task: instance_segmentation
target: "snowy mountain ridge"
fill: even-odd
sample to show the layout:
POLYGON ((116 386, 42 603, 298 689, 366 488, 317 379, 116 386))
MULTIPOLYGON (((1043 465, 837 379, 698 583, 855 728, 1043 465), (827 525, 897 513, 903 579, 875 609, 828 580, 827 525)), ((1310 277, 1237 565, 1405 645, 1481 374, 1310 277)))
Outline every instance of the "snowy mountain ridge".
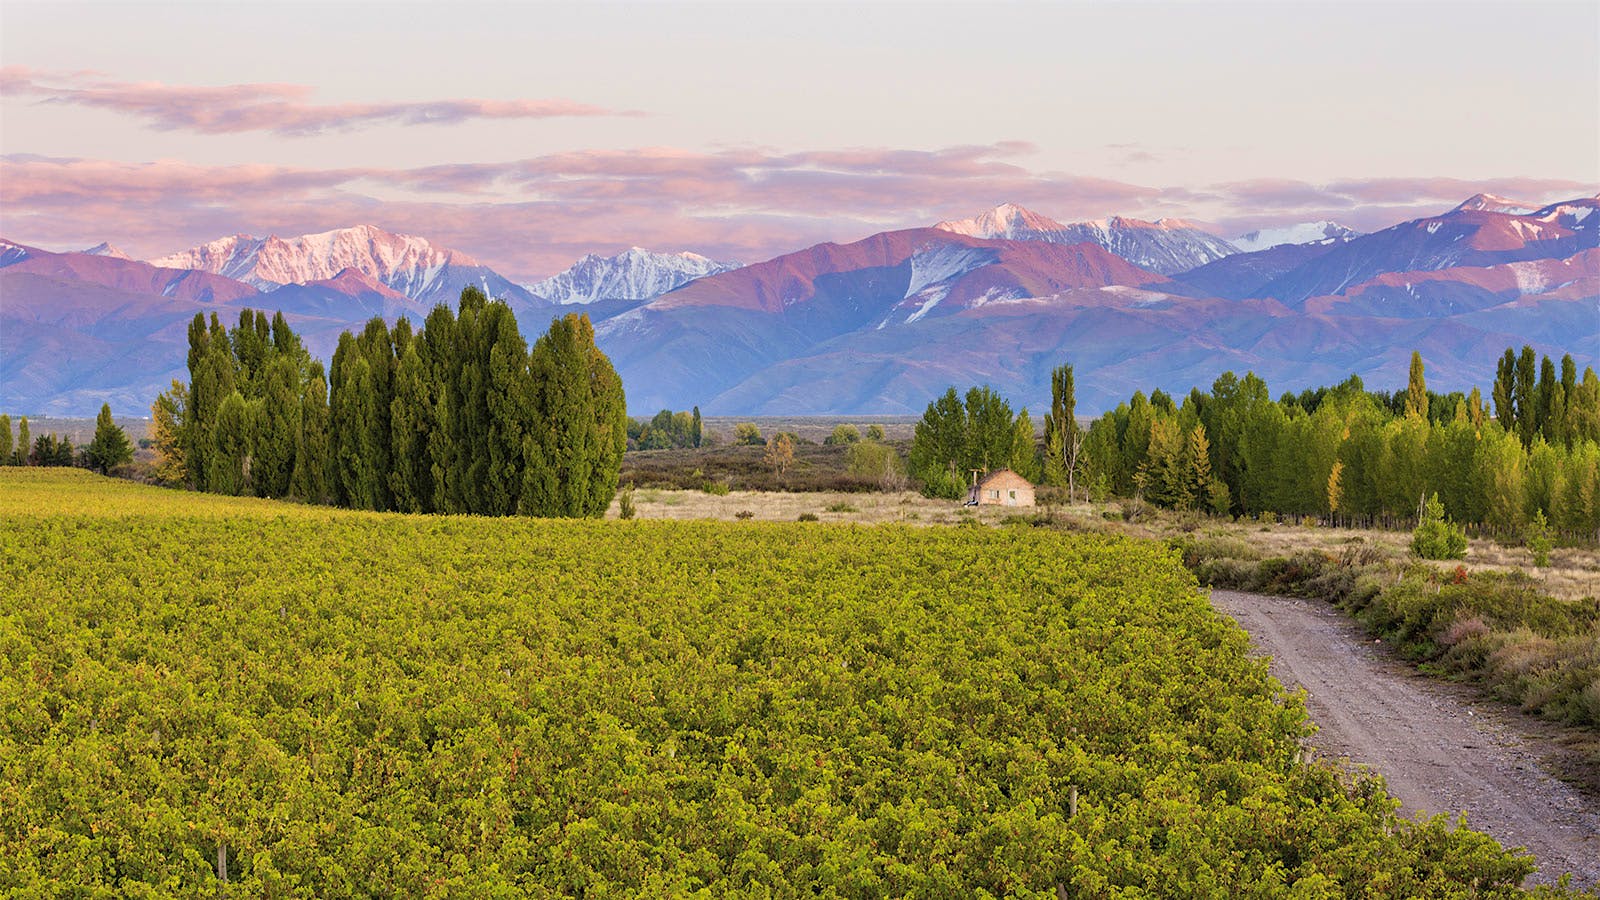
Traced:
POLYGON ((466 254, 437 247, 424 238, 389 232, 368 224, 284 239, 273 235, 262 239, 243 234, 227 237, 147 262, 157 266, 200 270, 229 277, 265 290, 284 285, 332 279, 345 269, 354 269, 384 285, 414 298, 426 295, 441 271, 448 265, 475 267, 480 264, 466 254))
POLYGON ((532 295, 461 251, 439 247, 423 237, 390 232, 369 224, 288 238, 238 235, 218 239, 193 248, 149 261, 152 265, 196 270, 223 275, 267 292, 283 285, 330 281, 349 268, 392 290, 423 303, 453 302, 466 284, 481 287, 488 295, 520 303, 534 302, 532 295))
POLYGON ((1242 252, 1254 252, 1285 244, 1306 244, 1330 239, 1345 240, 1362 235, 1362 233, 1332 221, 1324 220, 1316 222, 1302 223, 1255 230, 1232 239, 1230 243, 1242 252))
POLYGON ((1471 197, 1456 207, 1452 211, 1482 211, 1502 213, 1514 215, 1524 215, 1538 211, 1538 206, 1487 193, 1480 193, 1471 197))
POLYGON ((1143 268, 1165 275, 1177 274, 1239 252, 1232 244, 1183 220, 1165 217, 1154 222, 1119 216, 1068 224, 1064 224, 1011 203, 1005 203, 974 217, 937 223, 936 229, 978 238, 1038 241, 1063 244, 1092 243, 1143 268))
POLYGON ((646 300, 662 295, 696 279, 738 268, 741 264, 716 261, 692 252, 664 253, 633 247, 614 256, 585 255, 566 270, 550 278, 524 286, 533 294, 558 304, 586 304, 601 300, 646 300))
POLYGON ((85 255, 102 256, 123 260, 132 260, 133 258, 118 248, 112 245, 108 242, 103 242, 95 246, 81 251, 85 255))

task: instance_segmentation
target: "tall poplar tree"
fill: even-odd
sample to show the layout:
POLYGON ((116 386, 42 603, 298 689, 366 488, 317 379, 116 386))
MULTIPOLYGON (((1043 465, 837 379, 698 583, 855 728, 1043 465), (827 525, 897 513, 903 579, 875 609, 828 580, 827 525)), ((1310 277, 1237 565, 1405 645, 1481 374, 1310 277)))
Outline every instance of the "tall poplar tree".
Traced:
POLYGON ((0 466, 8 466, 13 463, 14 455, 12 424, 9 414, 0 414, 0 466))
POLYGON ((1534 436, 1538 433, 1539 424, 1537 400, 1537 357, 1531 345, 1525 345, 1518 358, 1515 388, 1515 402, 1517 413, 1518 433, 1524 448, 1531 446, 1534 436))
POLYGON ((1045 465, 1046 480, 1057 486, 1066 486, 1072 475, 1068 470, 1069 460, 1073 455, 1073 444, 1077 437, 1077 426, 1075 418, 1075 384, 1073 366, 1063 365, 1053 370, 1051 376, 1051 408, 1045 419, 1046 458, 1045 465))
POLYGON ((1411 357, 1406 402, 1406 415, 1427 419, 1429 412, 1429 399, 1424 376, 1424 365, 1419 352, 1414 351, 1411 357))
POLYGON ((17 446, 13 457, 16 465, 24 466, 29 464, 29 456, 31 449, 31 441, 30 428, 27 416, 22 416, 19 421, 17 446))
POLYGON ((1551 427, 1555 393, 1559 383, 1555 365, 1547 355, 1541 358, 1540 375, 1536 390, 1537 430, 1544 435, 1547 441, 1553 441, 1549 431, 1551 427))
POLYGON ((1513 349, 1508 347, 1503 355, 1497 363, 1496 376, 1492 391, 1495 418, 1506 432, 1515 431, 1517 419, 1515 402, 1517 371, 1517 358, 1513 349))

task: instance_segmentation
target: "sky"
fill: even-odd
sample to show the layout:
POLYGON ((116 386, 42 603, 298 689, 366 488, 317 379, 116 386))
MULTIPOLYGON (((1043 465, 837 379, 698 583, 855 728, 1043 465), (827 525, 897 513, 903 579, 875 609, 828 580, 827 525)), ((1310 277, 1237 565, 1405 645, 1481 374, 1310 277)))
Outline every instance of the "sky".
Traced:
POLYGON ((426 237, 523 281, 557 272, 579 256, 641 246, 749 263, 814 244, 970 215, 1012 201, 1064 222, 1115 215, 1188 218, 1228 238, 1259 227, 1331 219, 1366 231, 1446 210, 1480 190, 1539 204, 1600 191, 1600 2, 940 3, 775 4, 38 3, 0 0, 0 237, 59 251, 110 242, 139 259, 162 255, 230 234, 291 236, 363 223, 426 237))

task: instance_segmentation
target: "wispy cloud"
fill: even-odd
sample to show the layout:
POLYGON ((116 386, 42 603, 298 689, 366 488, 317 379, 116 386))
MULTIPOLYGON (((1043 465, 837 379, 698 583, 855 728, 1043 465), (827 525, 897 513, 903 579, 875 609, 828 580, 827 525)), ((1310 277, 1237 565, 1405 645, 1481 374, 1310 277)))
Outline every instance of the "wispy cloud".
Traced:
POLYGON ((306 85, 267 83, 203 86, 113 81, 91 72, 54 72, 9 65, 0 69, 0 94, 36 97, 42 103, 68 104, 111 111, 135 117, 159 130, 214 134, 265 132, 282 136, 301 137, 379 125, 420 125, 453 124, 476 119, 542 119, 546 118, 643 115, 639 111, 614 110, 564 99, 524 99, 502 100, 462 98, 431 101, 321 104, 311 101, 314 90, 306 85))
POLYGON ((1225 237, 1272 225, 1332 218, 1367 231, 1442 211, 1481 190, 1537 202, 1594 192, 1595 185, 1525 178, 1488 180, 1386 179, 1324 184, 1272 179, 1167 189, 1029 168, 1027 144, 1005 143, 926 150, 859 148, 782 152, 768 148, 738 147, 702 152, 671 148, 576 151, 515 160, 399 169, 374 167, 312 169, 265 165, 209 166, 170 160, 141 163, 15 155, 0 158, 0 234, 20 242, 67 248, 109 241, 148 258, 232 233, 293 235, 364 223, 423 236, 471 254, 509 276, 529 279, 557 271, 586 252, 614 252, 634 244, 666 250, 689 249, 717 258, 757 261, 826 240, 849 241, 883 229, 922 226, 1012 200, 1064 221, 1120 214, 1151 218, 1166 215, 1204 221, 1225 237))

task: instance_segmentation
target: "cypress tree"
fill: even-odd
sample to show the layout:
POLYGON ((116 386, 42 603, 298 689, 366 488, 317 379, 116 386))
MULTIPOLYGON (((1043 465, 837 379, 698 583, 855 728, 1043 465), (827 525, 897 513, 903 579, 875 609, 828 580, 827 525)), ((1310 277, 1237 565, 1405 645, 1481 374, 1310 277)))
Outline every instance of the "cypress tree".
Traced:
POLYGON ((206 483, 210 492, 231 495, 241 495, 250 488, 250 471, 255 408, 252 401, 247 401, 239 391, 232 391, 219 404, 212 433, 213 447, 207 458, 206 483))
POLYGON ((8 466, 13 464, 14 456, 13 433, 9 414, 0 414, 0 466, 8 466))
MULTIPOLYGON (((485 387, 488 429, 483 449, 485 457, 483 506, 475 511, 488 515, 512 515, 518 511, 526 456, 524 448, 525 431, 532 418, 533 397, 527 345, 518 331, 514 315, 503 302, 495 301, 486 305, 482 313, 480 336, 487 351, 488 376, 485 387)), ((573 361, 581 374, 586 368, 582 358, 573 361)), ((586 407, 590 400, 585 396, 580 402, 586 407)))
MULTIPOLYGON (((107 474, 113 468, 131 461, 133 455, 131 445, 125 432, 115 424, 108 404, 103 403, 96 420, 96 429, 92 440, 85 452, 89 466, 103 474, 107 474)), ((9 427, 7 427, 7 438, 9 441, 9 427)))
MULTIPOLYGON (((388 486, 393 467, 390 418, 393 399, 394 372, 396 365, 394 337, 382 317, 373 317, 356 341, 362 360, 367 364, 368 395, 361 400, 363 432, 358 441, 365 458, 363 464, 364 491, 371 496, 369 503, 361 508, 379 510, 392 509, 392 500, 388 486)), ((403 325, 409 343, 409 323, 403 325)))
POLYGON ((236 390, 236 366, 227 336, 217 316, 213 312, 196 369, 192 374, 189 396, 190 406, 184 412, 185 435, 184 454, 190 482, 199 490, 211 490, 208 480, 211 471, 210 456, 216 445, 213 432, 221 404, 227 396, 236 390))
POLYGON ((1419 352, 1414 351, 1411 357, 1406 403, 1406 415, 1427 419, 1429 411, 1429 400, 1424 377, 1424 365, 1419 352))
POLYGON ((553 321, 548 332, 536 341, 529 358, 532 419, 525 444, 526 466, 520 506, 523 513, 557 516, 602 516, 615 493, 622 455, 626 447, 626 410, 621 381, 608 359, 595 347, 593 328, 586 315, 571 314, 553 321))
POLYGON ((262 399, 262 420, 257 438, 252 473, 256 494, 267 497, 283 497, 289 494, 295 462, 295 454, 301 430, 301 402, 298 365, 290 355, 275 355, 268 367, 264 380, 265 395, 262 399))
POLYGON ((331 412, 333 471, 332 487, 340 504, 359 509, 379 509, 385 493, 381 483, 387 480, 388 472, 375 464, 381 458, 375 441, 387 444, 389 435, 378 431, 377 399, 371 365, 353 336, 347 332, 342 334, 335 352, 331 412))
POLYGON ((409 342, 400 359, 395 378, 395 394, 391 407, 391 421, 394 469, 390 477, 390 487, 396 509, 403 512, 421 513, 433 511, 433 481, 427 441, 434 426, 430 412, 428 372, 419 350, 422 340, 409 342))
POLYGON ((247 400, 263 397, 266 366, 272 350, 270 328, 264 312, 250 309, 243 309, 240 313, 238 324, 228 333, 228 341, 238 368, 236 382, 241 393, 247 400))
POLYGON ((697 405, 692 408, 691 440, 693 448, 701 448, 703 440, 703 422, 700 410, 697 405))
POLYGON ((483 450, 489 439, 488 379, 489 375, 488 353, 482 338, 482 323, 487 296, 474 285, 462 290, 454 332, 456 371, 449 405, 454 464, 450 476, 454 506, 458 511, 476 512, 485 508, 486 478, 490 462, 483 450))
POLYGON ((300 432, 295 455, 295 464, 291 480, 291 495, 306 502, 321 504, 332 502, 329 473, 331 464, 330 410, 327 384, 321 363, 314 360, 310 365, 301 396, 300 432))
POLYGON ((425 494, 431 498, 430 510, 440 512, 462 512, 460 493, 455 478, 458 471, 453 413, 459 392, 460 367, 457 361, 456 319, 448 306, 440 304, 431 311, 416 344, 423 369, 427 401, 424 409, 426 432, 425 447, 427 468, 432 482, 425 494))

